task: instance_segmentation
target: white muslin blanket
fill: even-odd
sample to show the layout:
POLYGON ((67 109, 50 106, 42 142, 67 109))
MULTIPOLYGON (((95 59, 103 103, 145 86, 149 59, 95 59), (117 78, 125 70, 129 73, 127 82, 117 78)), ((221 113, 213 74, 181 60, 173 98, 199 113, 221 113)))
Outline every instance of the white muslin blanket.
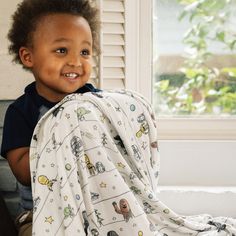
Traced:
POLYGON ((143 236, 162 235, 166 236, 185 235, 236 235, 236 220, 224 217, 213 218, 208 215, 185 217, 174 212, 158 199, 157 194, 158 190, 159 156, 155 121, 153 112, 147 101, 138 94, 130 91, 104 91, 95 93, 73 94, 66 97, 58 104, 46 113, 38 123, 35 129, 30 148, 30 162, 32 182, 32 191, 34 203, 33 214, 33 236, 55 235, 82 236, 87 235, 98 236, 143 236))

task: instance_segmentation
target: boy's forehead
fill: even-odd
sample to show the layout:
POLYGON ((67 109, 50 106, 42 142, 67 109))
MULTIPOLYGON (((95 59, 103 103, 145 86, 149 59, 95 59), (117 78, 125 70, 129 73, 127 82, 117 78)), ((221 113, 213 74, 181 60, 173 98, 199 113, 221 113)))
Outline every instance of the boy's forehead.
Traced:
POLYGON ((35 36, 43 37, 43 35, 47 37, 54 36, 52 37, 64 38, 68 38, 65 36, 69 36, 73 33, 74 35, 77 31, 81 37, 88 37, 88 38, 92 37, 92 35, 90 27, 86 19, 81 16, 66 14, 49 14, 51 15, 46 15, 41 18, 37 23, 35 33, 34 31, 35 36))
POLYGON ((41 26, 46 27, 44 26, 51 27, 60 27, 61 25, 85 27, 91 28, 90 27, 86 19, 83 17, 79 15, 66 14, 60 13, 56 13, 52 14, 49 14, 41 17, 37 23, 37 26, 41 26))

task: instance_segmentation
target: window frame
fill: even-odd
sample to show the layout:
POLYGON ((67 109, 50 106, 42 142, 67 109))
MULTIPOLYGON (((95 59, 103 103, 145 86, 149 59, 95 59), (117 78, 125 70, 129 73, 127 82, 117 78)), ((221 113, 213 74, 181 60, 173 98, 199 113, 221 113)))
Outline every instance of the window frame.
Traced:
MULTIPOLYGON (((125 0, 125 13, 126 55, 125 59, 126 65, 126 81, 125 88, 135 90, 145 96, 150 101, 152 101, 152 82, 153 78, 152 63, 153 59, 152 50, 152 37, 153 3, 154 0, 125 0)), ((194 116, 190 118, 184 117, 184 118, 157 116, 158 135, 160 140, 219 140, 236 140, 236 117, 213 117, 209 116, 199 117, 194 116)))

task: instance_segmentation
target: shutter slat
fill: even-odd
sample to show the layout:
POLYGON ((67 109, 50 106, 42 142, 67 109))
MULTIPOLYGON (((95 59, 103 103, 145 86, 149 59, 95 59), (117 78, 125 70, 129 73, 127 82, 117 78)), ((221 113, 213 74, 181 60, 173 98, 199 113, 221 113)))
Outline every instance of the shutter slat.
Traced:
POLYGON ((106 12, 124 12, 124 6, 122 1, 118 1, 116 0, 110 1, 104 0, 103 3, 103 11, 106 12))
POLYGON ((103 51, 103 55, 106 56, 125 56, 124 51, 124 47, 122 46, 104 46, 103 51))
POLYGON ((107 89, 122 88, 124 88, 124 80, 118 79, 117 79, 107 78, 109 79, 105 79, 104 82, 104 87, 107 89))
POLYGON ((124 33, 124 28, 123 24, 117 24, 105 23, 107 24, 103 24, 102 29, 103 33, 106 34, 124 34, 125 32, 124 33))
POLYGON ((121 68, 104 68, 104 77, 102 78, 106 79, 104 78, 109 78, 124 79, 125 78, 124 74, 124 70, 121 68))
POLYGON ((124 38, 123 36, 119 34, 115 35, 111 34, 105 34, 103 39, 104 45, 120 45, 124 46, 125 44, 124 38))
POLYGON ((124 68, 125 66, 124 61, 122 57, 104 57, 104 66, 107 68, 111 67, 115 67, 124 68))
POLYGON ((104 12, 102 16, 102 22, 105 23, 124 23, 124 17, 123 13, 117 12, 118 13, 114 12, 113 13, 109 12, 104 12))

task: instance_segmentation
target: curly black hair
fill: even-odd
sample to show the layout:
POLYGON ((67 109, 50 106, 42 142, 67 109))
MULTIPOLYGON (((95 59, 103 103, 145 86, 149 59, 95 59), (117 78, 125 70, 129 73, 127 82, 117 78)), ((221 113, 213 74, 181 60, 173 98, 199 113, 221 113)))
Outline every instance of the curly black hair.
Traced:
POLYGON ((23 65, 21 66, 26 69, 22 63, 19 56, 19 51, 20 47, 25 46, 32 46, 32 35, 36 28, 37 24, 43 16, 59 13, 63 13, 75 15, 80 16, 86 19, 91 29, 93 40, 93 47, 95 51, 99 52, 98 41, 98 34, 99 24, 98 9, 91 5, 91 1, 87 0, 23 0, 18 6, 15 12, 12 17, 13 20, 12 25, 8 33, 8 38, 10 42, 9 49, 9 53, 14 56, 12 61, 23 65))

